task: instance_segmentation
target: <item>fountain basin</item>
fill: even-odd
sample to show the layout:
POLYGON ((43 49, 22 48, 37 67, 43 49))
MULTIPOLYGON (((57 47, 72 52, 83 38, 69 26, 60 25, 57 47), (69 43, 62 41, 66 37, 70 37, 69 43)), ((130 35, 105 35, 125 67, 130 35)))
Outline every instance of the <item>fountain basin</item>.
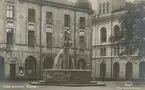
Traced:
POLYGON ((53 83, 51 82, 57 83, 55 82, 60 83, 58 82, 63 83, 71 82, 86 83, 91 82, 91 71, 89 70, 78 70, 72 69, 74 70, 70 69, 65 70, 67 69, 44 69, 43 72, 43 80, 48 83, 50 82, 53 83))

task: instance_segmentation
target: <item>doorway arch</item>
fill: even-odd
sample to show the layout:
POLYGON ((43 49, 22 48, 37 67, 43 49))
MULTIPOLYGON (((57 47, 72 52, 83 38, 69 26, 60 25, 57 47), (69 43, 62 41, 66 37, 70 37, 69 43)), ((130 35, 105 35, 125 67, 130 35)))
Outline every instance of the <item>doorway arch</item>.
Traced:
POLYGON ((129 80, 132 78, 132 63, 131 62, 127 62, 126 65, 126 79, 129 80))
POLYGON ((119 77, 120 67, 118 62, 115 62, 113 65, 113 76, 115 80, 116 78, 116 81, 119 77))
POLYGON ((106 75, 106 65, 103 61, 100 65, 100 77, 103 81, 105 79, 106 75))
POLYGON ((35 58, 36 57, 30 56, 26 58, 25 63, 25 76, 36 76, 36 66, 37 62, 35 58))
POLYGON ((52 69, 53 68, 53 64, 54 62, 53 58, 49 57, 46 57, 44 60, 43 65, 43 69, 52 69))

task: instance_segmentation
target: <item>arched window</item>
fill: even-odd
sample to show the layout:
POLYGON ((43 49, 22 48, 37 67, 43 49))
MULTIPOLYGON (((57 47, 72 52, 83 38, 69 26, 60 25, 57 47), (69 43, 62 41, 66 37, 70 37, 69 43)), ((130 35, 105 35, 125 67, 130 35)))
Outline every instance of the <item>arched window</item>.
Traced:
POLYGON ((99 13, 102 14, 102 4, 100 2, 99 9, 99 13))
POLYGON ((30 56, 26 58, 25 63, 25 76, 36 76, 36 66, 37 62, 35 58, 36 57, 30 56))
POLYGON ((107 12, 109 12, 110 8, 110 4, 111 3, 107 2, 107 12))
POLYGON ((105 27, 104 26, 101 30, 101 43, 108 41, 107 40, 107 32, 105 27))
POLYGON ((105 3, 103 3, 103 13, 105 13, 105 3))
POLYGON ((114 33, 115 41, 121 40, 120 39, 120 29, 118 25, 117 24, 114 28, 114 33))

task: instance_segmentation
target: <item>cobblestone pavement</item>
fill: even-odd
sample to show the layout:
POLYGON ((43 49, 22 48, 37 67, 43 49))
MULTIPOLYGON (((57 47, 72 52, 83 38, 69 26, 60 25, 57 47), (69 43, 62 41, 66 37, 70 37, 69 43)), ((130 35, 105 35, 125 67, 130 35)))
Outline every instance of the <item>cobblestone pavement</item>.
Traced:
POLYGON ((60 86, 32 86, 28 83, 31 81, 4 81, 2 82, 1 80, 0 85, 0 90, 145 90, 145 83, 141 83, 137 85, 127 84, 126 86, 125 82, 103 82, 99 81, 99 83, 104 83, 108 85, 106 86, 95 86, 97 87, 92 86, 76 87, 60 86))

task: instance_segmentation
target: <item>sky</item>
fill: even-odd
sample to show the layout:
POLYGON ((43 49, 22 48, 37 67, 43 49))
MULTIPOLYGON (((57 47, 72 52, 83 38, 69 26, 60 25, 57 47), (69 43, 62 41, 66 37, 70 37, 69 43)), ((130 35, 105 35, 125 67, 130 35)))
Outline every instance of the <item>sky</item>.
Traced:
POLYGON ((128 0, 126 1, 134 2, 134 0, 128 0))

